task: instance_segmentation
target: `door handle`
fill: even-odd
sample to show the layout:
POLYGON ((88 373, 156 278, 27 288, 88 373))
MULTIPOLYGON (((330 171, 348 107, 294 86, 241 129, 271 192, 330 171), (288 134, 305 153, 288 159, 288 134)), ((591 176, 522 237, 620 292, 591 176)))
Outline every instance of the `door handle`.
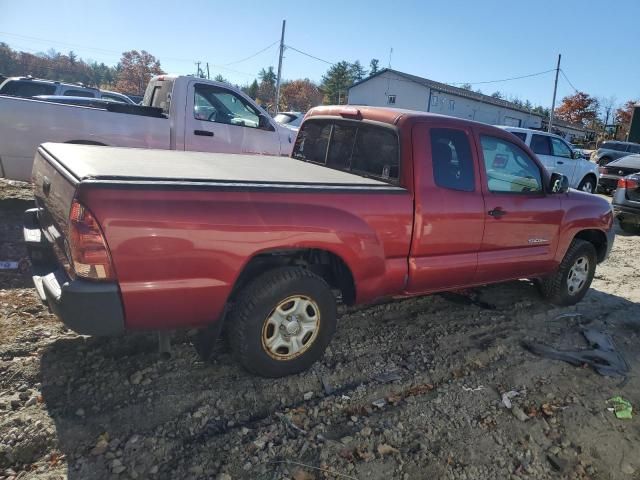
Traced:
POLYGON ((564 164, 564 162, 562 161, 557 161, 557 164, 562 165, 560 164, 564 164))
POLYGON ((193 134, 200 136, 205 136, 212 137, 214 136, 214 132, 202 130, 194 130, 193 134))
POLYGON ((498 207, 492 210, 488 211, 488 215, 499 218, 506 214, 507 212, 498 207))

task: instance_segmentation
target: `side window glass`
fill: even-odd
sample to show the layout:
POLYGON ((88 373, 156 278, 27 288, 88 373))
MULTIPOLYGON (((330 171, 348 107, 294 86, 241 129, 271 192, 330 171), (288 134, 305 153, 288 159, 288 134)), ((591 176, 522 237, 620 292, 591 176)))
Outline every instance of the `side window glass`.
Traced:
POLYGON ((543 191, 541 172, 537 165, 521 148, 510 142, 499 138, 482 135, 481 142, 485 169, 487 177, 489 191, 500 193, 538 193, 543 191))
POLYGON ((542 135, 533 134, 530 147, 534 153, 542 155, 552 155, 549 141, 549 137, 542 135))
POLYGON ((520 139, 521 141, 526 142, 526 133, 522 132, 510 132, 514 135, 520 139))
POLYGON ((631 145, 629 148, 629 152, 636 154, 640 153, 640 145, 631 145))
POLYGON ((461 130, 432 128, 430 132, 433 174, 436 185, 444 188, 463 191, 474 191, 474 165, 469 141, 465 132, 461 130))
POLYGON ((72 96, 81 97, 94 98, 95 95, 92 92, 84 90, 66 90, 63 94, 63 96, 72 96))
POLYGON ((254 128, 259 128, 259 114, 254 107, 249 104, 242 98, 230 91, 220 87, 199 84, 195 86, 194 107, 194 118, 198 120, 254 128))
POLYGON ((571 151, 570 149, 564 142, 557 138, 551 137, 551 142, 553 149, 553 155, 555 156, 567 158, 572 158, 571 151))

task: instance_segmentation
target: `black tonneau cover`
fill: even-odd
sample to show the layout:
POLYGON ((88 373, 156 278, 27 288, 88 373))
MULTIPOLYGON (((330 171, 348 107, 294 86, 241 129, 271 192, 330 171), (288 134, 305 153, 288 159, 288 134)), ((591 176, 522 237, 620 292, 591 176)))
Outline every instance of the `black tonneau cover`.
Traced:
POLYGON ((276 156, 174 151, 67 144, 45 143, 40 148, 40 153, 57 163, 77 182, 126 183, 187 183, 200 184, 205 183, 269 185, 331 186, 403 191, 402 189, 384 182, 286 157, 276 156))

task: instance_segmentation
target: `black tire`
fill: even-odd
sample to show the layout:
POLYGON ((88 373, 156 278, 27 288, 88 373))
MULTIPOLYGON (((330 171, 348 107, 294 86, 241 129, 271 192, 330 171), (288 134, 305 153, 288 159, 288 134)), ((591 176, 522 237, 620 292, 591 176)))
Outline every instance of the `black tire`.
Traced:
POLYGON ((297 267, 283 267, 264 273, 248 284, 237 296, 233 307, 226 321, 228 327, 229 341, 234 357, 246 369, 255 374, 266 377, 281 377, 297 373, 307 369, 322 356, 336 329, 337 319, 336 300, 329 286, 322 278, 303 268, 297 267), (269 352, 262 339, 269 327, 268 319, 273 315, 280 304, 295 296, 312 300, 319 311, 317 312, 319 325, 316 329, 316 333, 309 338, 306 343, 302 340, 304 350, 292 358, 273 358, 279 353, 269 352))
POLYGON ((588 193, 595 193, 596 191, 596 180, 591 176, 586 176, 580 183, 578 186, 578 190, 587 192, 588 193), (584 189, 587 184, 591 187, 587 190, 584 189))
POLYGON ((573 305, 579 302, 584 296, 588 290, 594 277, 597 260, 597 254, 594 246, 590 242, 579 239, 574 239, 564 257, 556 273, 540 280, 538 284, 542 295, 552 303, 563 306, 573 305), (587 267, 586 278, 579 288, 571 292, 568 283, 568 278, 572 268, 579 260, 585 258, 588 263, 587 267))
POLYGON ((607 157, 601 157, 597 162, 598 165, 600 166, 604 166, 609 163, 610 163, 611 159, 607 157))
POLYGON ((640 234, 640 225, 635 224, 621 221, 619 221, 620 227, 625 233, 636 235, 640 234))

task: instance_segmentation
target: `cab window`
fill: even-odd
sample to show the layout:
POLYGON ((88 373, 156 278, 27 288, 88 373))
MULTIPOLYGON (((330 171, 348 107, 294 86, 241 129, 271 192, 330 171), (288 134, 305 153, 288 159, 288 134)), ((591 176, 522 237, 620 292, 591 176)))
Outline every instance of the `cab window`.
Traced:
POLYGON ((292 154, 293 158, 320 164, 331 168, 346 171, 396 184, 399 179, 399 150, 397 134, 393 129, 368 124, 363 122, 343 120, 307 120, 303 125, 297 137, 292 154))
POLYGON ((469 141, 465 132, 461 130, 432 128, 430 132, 432 159, 432 165, 435 182, 437 186, 449 189, 463 191, 474 191, 474 165, 469 141))
POLYGON ((198 120, 252 128, 258 128, 260 123, 260 114, 256 109, 241 97, 226 89, 214 86, 201 84, 195 85, 194 102, 194 118, 198 120))
POLYGON ((507 193, 526 194, 543 192, 541 172, 537 164, 518 146, 508 141, 495 137, 482 135, 481 143, 489 192, 497 193, 507 193))

